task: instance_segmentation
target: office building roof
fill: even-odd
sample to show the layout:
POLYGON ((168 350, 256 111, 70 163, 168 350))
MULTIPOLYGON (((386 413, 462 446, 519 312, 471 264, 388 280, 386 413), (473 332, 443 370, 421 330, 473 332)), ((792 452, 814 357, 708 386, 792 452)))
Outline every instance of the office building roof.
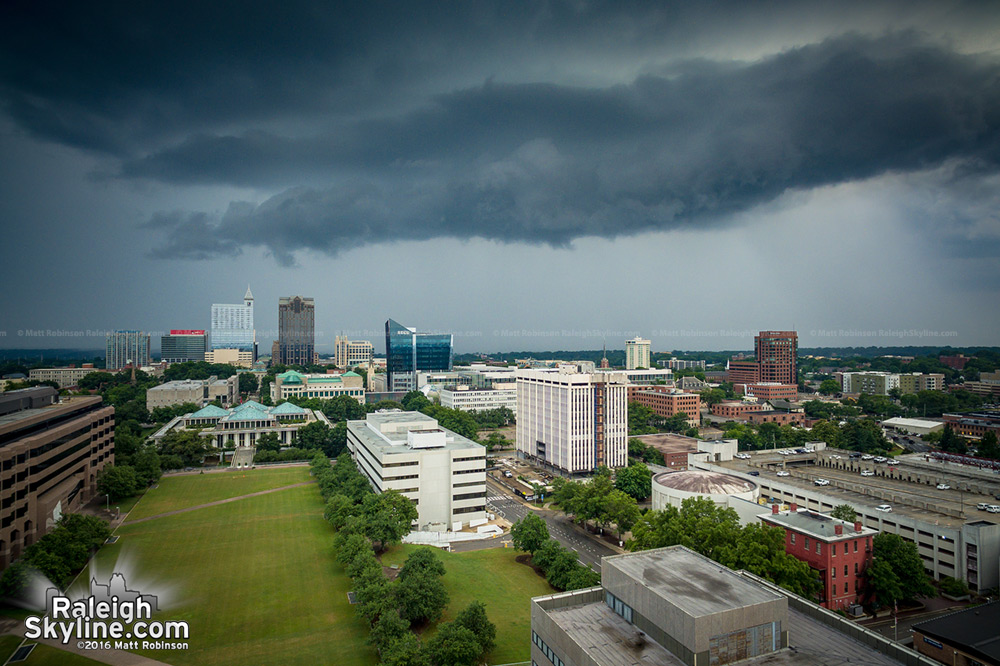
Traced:
POLYGON ((994 602, 954 613, 912 626, 914 631, 962 649, 972 655, 980 658, 987 663, 1000 663, 1000 602, 994 602))

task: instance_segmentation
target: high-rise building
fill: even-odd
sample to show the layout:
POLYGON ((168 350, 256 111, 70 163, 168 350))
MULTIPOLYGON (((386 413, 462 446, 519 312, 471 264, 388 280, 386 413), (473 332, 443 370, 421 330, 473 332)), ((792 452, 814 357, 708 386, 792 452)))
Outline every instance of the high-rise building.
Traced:
POLYGON ((4 472, 0 498, 2 518, 0 522, 0 570, 22 555, 24 549, 45 535, 63 514, 78 511, 97 495, 97 477, 105 466, 114 464, 114 407, 103 406, 100 396, 70 397, 59 401, 57 391, 45 385, 0 394, 0 466, 4 472))
POLYGON ((797 333, 793 331, 761 331, 755 338, 755 349, 756 361, 760 367, 758 382, 774 382, 788 384, 798 384, 797 370, 797 333))
POLYGON ((161 361, 167 363, 175 363, 191 361, 204 361, 207 348, 207 336, 205 330, 182 329, 170 330, 169 335, 161 336, 161 361))
POLYGON ((798 346, 797 333, 793 331, 762 331, 754 338, 755 350, 755 360, 747 361, 740 357, 734 357, 727 365, 727 380, 732 383, 749 384, 764 382, 771 382, 785 384, 798 384, 797 369, 797 350, 798 346))
POLYGON ((389 392, 407 392, 417 389, 417 371, 451 371, 453 362, 453 334, 437 334, 419 333, 413 328, 406 327, 389 318, 385 323, 388 388, 389 392))
POLYGON ((626 341, 625 345, 626 357, 626 370, 633 370, 641 368, 646 369, 650 368, 650 359, 651 341, 637 337, 626 341))
POLYGON ((310 365, 314 363, 315 351, 315 310, 314 299, 300 296, 279 297, 278 312, 279 335, 278 342, 279 357, 277 363, 288 365, 310 365))
POLYGON ((252 360, 256 360, 256 344, 254 324, 254 300, 249 285, 242 304, 213 304, 211 312, 211 350, 237 350, 243 352, 250 352, 252 360))
POLYGON ((374 348, 371 342, 367 341, 351 341, 345 336, 335 336, 335 343, 334 364, 341 368, 348 368, 371 363, 374 353, 374 348))
POLYGON ((148 333, 134 330, 117 330, 106 335, 106 368, 110 370, 117 370, 127 367, 142 367, 150 365, 150 337, 148 333))
POLYGON ((624 372, 577 373, 567 368, 539 370, 518 370, 517 375, 517 449, 526 455, 570 473, 587 473, 602 465, 614 468, 627 465, 627 378, 624 372))

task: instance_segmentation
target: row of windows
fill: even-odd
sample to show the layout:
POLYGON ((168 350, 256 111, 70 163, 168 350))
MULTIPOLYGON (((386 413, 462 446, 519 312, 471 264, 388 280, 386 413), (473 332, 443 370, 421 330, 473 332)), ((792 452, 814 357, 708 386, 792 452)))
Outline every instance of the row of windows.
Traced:
POLYGON ((454 489, 466 487, 481 486, 485 483, 482 481, 474 481, 470 482, 456 483, 452 485, 454 489))
POLYGON ((619 615, 629 623, 633 623, 633 609, 628 605, 611 593, 606 591, 606 603, 615 613, 619 615))
POLYGON ((478 498, 484 498, 486 495, 485 491, 480 492, 468 493, 463 494, 453 495, 453 500, 462 500, 478 498))
POLYGON ((465 470, 456 470, 452 473, 455 475, 461 474, 480 473, 485 473, 485 467, 480 467, 482 468, 477 468, 465 470))
MULTIPOLYGON (((815 545, 815 550, 816 554, 822 554, 822 543, 816 540, 815 545)), ((795 532, 790 532, 790 544, 796 544, 797 535, 795 532)), ((810 546, 810 541, 808 537, 804 537, 804 546, 805 550, 809 550, 810 546)), ((853 540, 853 549, 856 554, 859 549, 859 540, 853 540)), ((831 552, 832 556, 837 556, 837 544, 831 544, 832 551, 831 552)), ((844 544, 844 555, 848 554, 849 550, 848 542, 844 544)))
MULTIPOLYGON (((832 579, 837 577, 837 567, 831 567, 832 579)), ((844 567, 844 577, 849 576, 849 566, 845 564, 844 567)), ((856 561, 854 564, 854 573, 857 574, 859 570, 859 566, 856 561)))
POLYGON ((454 509, 453 513, 456 514, 468 513, 477 512, 485 512, 485 505, 479 505, 470 507, 458 508, 454 509))
POLYGON ((472 457, 454 458, 452 462, 476 461, 475 460, 485 461, 484 456, 474 456, 472 457))
POLYGON ((554 666, 564 666, 564 663, 547 645, 537 634, 536 632, 532 631, 532 641, 545 655, 554 666))

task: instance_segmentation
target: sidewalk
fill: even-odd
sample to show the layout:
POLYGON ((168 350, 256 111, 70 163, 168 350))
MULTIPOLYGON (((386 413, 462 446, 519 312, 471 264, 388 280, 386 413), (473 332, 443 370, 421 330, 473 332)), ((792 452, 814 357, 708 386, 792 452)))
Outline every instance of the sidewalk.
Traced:
MULTIPOLYGON (((64 645, 57 639, 28 640, 27 644, 39 643, 113 666, 170 666, 169 664, 129 652, 121 650, 85 650, 77 647, 77 642, 71 640, 69 645, 64 645)), ((0 623, 0 635, 15 635, 23 638, 25 629, 21 621, 10 619, 2 619, 0 623)))

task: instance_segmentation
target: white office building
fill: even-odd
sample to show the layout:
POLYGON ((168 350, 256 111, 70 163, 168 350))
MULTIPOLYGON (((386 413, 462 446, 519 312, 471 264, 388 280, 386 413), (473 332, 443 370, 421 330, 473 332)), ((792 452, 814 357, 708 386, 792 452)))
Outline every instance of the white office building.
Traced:
POLYGON ((650 359, 651 341, 637 337, 626 341, 626 370, 632 370, 650 367, 650 359))
POLYGON ((374 348, 371 342, 363 340, 351 341, 345 336, 337 336, 335 338, 334 364, 338 367, 343 368, 350 368, 360 366, 366 366, 371 363, 374 355, 374 348))
POLYGON ((486 496, 485 447, 439 426, 436 420, 418 412, 394 411, 370 413, 365 420, 348 421, 347 445, 359 469, 367 477, 376 493, 392 488, 415 502, 418 510, 417 529, 428 531, 457 531, 473 523, 482 524, 486 520, 485 504, 486 496))
MULTIPOLYGON (((238 350, 249 354, 251 364, 256 358, 256 342, 254 324, 254 299, 248 285, 242 304, 213 304, 211 308, 211 350, 238 350)), ((217 360, 213 362, 227 362, 217 360)))
POLYGON ((602 465, 614 468, 627 465, 627 378, 623 372, 578 373, 562 368, 542 370, 519 370, 517 374, 517 448, 521 454, 571 473, 587 473, 602 465))
POLYGON ((517 402, 517 389, 515 384, 498 388, 477 388, 462 384, 463 385, 447 386, 439 389, 438 394, 442 406, 465 411, 485 411, 505 407, 511 410, 516 418, 517 402))
POLYGON ((286 400, 292 397, 297 397, 309 399, 314 398, 327 400, 343 395, 348 395, 364 405, 364 381, 360 375, 351 371, 340 374, 305 374, 290 370, 276 375, 270 389, 270 396, 272 401, 286 400))

